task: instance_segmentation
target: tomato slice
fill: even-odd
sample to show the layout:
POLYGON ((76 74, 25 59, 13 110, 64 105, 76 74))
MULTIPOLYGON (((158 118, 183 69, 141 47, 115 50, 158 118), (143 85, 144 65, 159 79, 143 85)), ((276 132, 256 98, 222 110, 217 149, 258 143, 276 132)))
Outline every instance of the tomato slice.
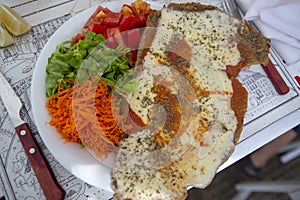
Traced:
POLYGON ((76 35, 72 40, 71 45, 73 45, 79 42, 79 41, 84 39, 86 37, 84 35, 79 33, 79 34, 76 35))
POLYGON ((107 8, 104 8, 100 6, 98 6, 96 10, 91 16, 86 23, 85 22, 84 28, 88 28, 89 27, 94 23, 100 24, 103 23, 103 25, 110 27, 113 27, 118 26, 120 18, 120 13, 117 13, 113 12, 107 8))
MULTIPOLYGON (((120 11, 121 15, 121 16, 119 24, 120 30, 122 30, 122 31, 130 29, 131 28, 127 26, 131 23, 129 22, 135 18, 135 17, 133 9, 130 5, 125 4, 122 6, 121 13, 120 11)), ((132 29, 133 28, 135 27, 131 25, 132 29)))
POLYGON ((126 32, 127 36, 126 41, 127 47, 134 49, 137 49, 138 48, 141 37, 140 29, 138 28, 133 28, 135 29, 131 29, 127 31, 126 32))
POLYGON ((145 26, 145 24, 146 20, 142 20, 138 17, 134 16, 136 15, 131 15, 129 16, 123 17, 119 25, 120 29, 121 30, 123 31, 131 29, 140 27, 145 26))
POLYGON ((89 26, 89 30, 95 32, 95 33, 104 35, 106 33, 107 27, 101 23, 99 22, 95 22, 93 23, 89 26))
POLYGON ((105 18, 103 20, 103 24, 107 26, 108 27, 115 27, 119 25, 120 17, 121 16, 120 13, 108 12, 107 11, 105 18))
POLYGON ((100 6, 98 6, 94 13, 93 13, 87 21, 84 26, 84 28, 88 28, 92 23, 95 19, 95 18, 99 12, 104 10, 106 8, 104 8, 100 6))
POLYGON ((107 36, 106 44, 111 48, 115 48, 119 45, 121 45, 125 46, 124 38, 123 36, 124 34, 120 31, 119 27, 111 27, 113 28, 108 28, 106 32, 107 36))
POLYGON ((121 16, 125 16, 132 15, 134 14, 134 10, 133 9, 130 5, 124 4, 122 7, 122 8, 120 12, 121 16))

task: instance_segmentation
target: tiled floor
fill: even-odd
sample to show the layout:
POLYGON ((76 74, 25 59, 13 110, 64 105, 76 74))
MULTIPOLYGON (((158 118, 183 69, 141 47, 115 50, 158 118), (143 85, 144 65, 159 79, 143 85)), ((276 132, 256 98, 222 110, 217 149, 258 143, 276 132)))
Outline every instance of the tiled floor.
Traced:
MULTIPOLYGON (((216 175, 213 181, 207 188, 203 189, 191 189, 188 196, 187 200, 228 200, 232 198, 236 193, 234 186, 237 183, 248 181, 281 180, 296 180, 300 181, 300 157, 297 158, 291 161, 286 164, 282 164, 279 159, 279 156, 274 156, 269 162, 267 166, 258 177, 248 177, 244 172, 245 159, 240 160, 240 161, 228 168, 224 170, 216 175)), ((248 200, 261 200, 265 199, 269 200, 286 200, 290 199, 288 195, 283 193, 252 193, 248 200)))

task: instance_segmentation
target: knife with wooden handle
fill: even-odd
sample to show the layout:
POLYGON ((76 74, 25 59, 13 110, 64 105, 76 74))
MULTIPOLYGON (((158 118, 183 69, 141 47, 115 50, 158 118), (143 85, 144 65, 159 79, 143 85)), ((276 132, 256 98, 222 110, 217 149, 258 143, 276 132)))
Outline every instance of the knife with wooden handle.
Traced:
POLYGON ((0 75, 0 96, 4 104, 11 119, 27 156, 35 173, 43 191, 46 199, 53 200, 60 200, 64 198, 65 192, 58 183, 48 163, 32 133, 27 123, 22 120, 20 116, 20 111, 22 107, 22 104, 19 98, 1 72, 0 75))
POLYGON ((290 89, 281 76, 274 65, 270 60, 267 65, 262 65, 264 70, 268 76, 277 92, 281 95, 288 93, 290 89))

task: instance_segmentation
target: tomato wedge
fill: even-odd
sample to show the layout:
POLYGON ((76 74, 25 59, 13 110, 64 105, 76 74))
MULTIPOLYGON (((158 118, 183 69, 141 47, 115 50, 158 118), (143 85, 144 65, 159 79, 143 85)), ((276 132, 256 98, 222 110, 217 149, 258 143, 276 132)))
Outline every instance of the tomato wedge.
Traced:
POLYGON ((121 19, 119 24, 120 30, 124 31, 127 30, 140 27, 144 27, 146 24, 146 16, 137 16, 132 13, 132 14, 123 15, 121 19))
POLYGON ((86 37, 82 34, 78 33, 72 40, 71 45, 73 45, 77 43, 78 42, 80 41, 78 40, 82 40, 86 37))
POLYGON ((94 22, 95 18, 99 12, 104 10, 104 8, 100 6, 98 6, 95 12, 91 15, 87 21, 84 26, 84 28, 87 28, 94 22))
POLYGON ((127 40, 126 41, 127 47, 131 48, 136 49, 138 48, 141 37, 140 29, 138 28, 133 28, 135 29, 131 29, 127 31, 126 32, 127 37, 126 38, 127 40))
POLYGON ((99 22, 95 22, 91 24, 90 23, 89 28, 90 30, 98 34, 100 34, 104 35, 106 33, 107 27, 108 26, 102 25, 104 24, 99 22))
POLYGON ((124 16, 133 15, 134 14, 134 10, 133 10, 132 6, 125 4, 122 6, 121 12, 120 10, 120 13, 122 17, 124 16))
POLYGON ((120 31, 119 27, 111 27, 113 28, 108 28, 106 32, 107 37, 106 44, 111 48, 115 48, 119 45, 125 46, 125 41, 124 43, 125 36, 124 38, 124 33, 120 33, 122 32, 120 31))
POLYGON ((103 24, 108 27, 114 27, 119 25, 120 15, 121 17, 120 13, 108 12, 107 11, 105 18, 103 20, 103 24))

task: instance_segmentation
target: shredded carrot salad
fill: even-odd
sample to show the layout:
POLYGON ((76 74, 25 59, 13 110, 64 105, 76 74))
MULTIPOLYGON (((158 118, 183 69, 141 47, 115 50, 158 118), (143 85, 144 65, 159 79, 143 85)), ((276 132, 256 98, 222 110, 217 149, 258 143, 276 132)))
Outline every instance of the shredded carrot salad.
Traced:
POLYGON ((46 106, 52 118, 49 124, 55 127, 57 131, 66 142, 75 142, 81 144, 91 149, 95 150, 96 156, 102 159, 107 157, 110 152, 115 152, 120 140, 123 132, 119 127, 115 119, 116 117, 113 112, 112 105, 112 95, 109 91, 109 87, 104 81, 100 81, 95 77, 82 83, 77 83, 72 87, 65 89, 59 89, 57 96, 48 97, 46 106))

